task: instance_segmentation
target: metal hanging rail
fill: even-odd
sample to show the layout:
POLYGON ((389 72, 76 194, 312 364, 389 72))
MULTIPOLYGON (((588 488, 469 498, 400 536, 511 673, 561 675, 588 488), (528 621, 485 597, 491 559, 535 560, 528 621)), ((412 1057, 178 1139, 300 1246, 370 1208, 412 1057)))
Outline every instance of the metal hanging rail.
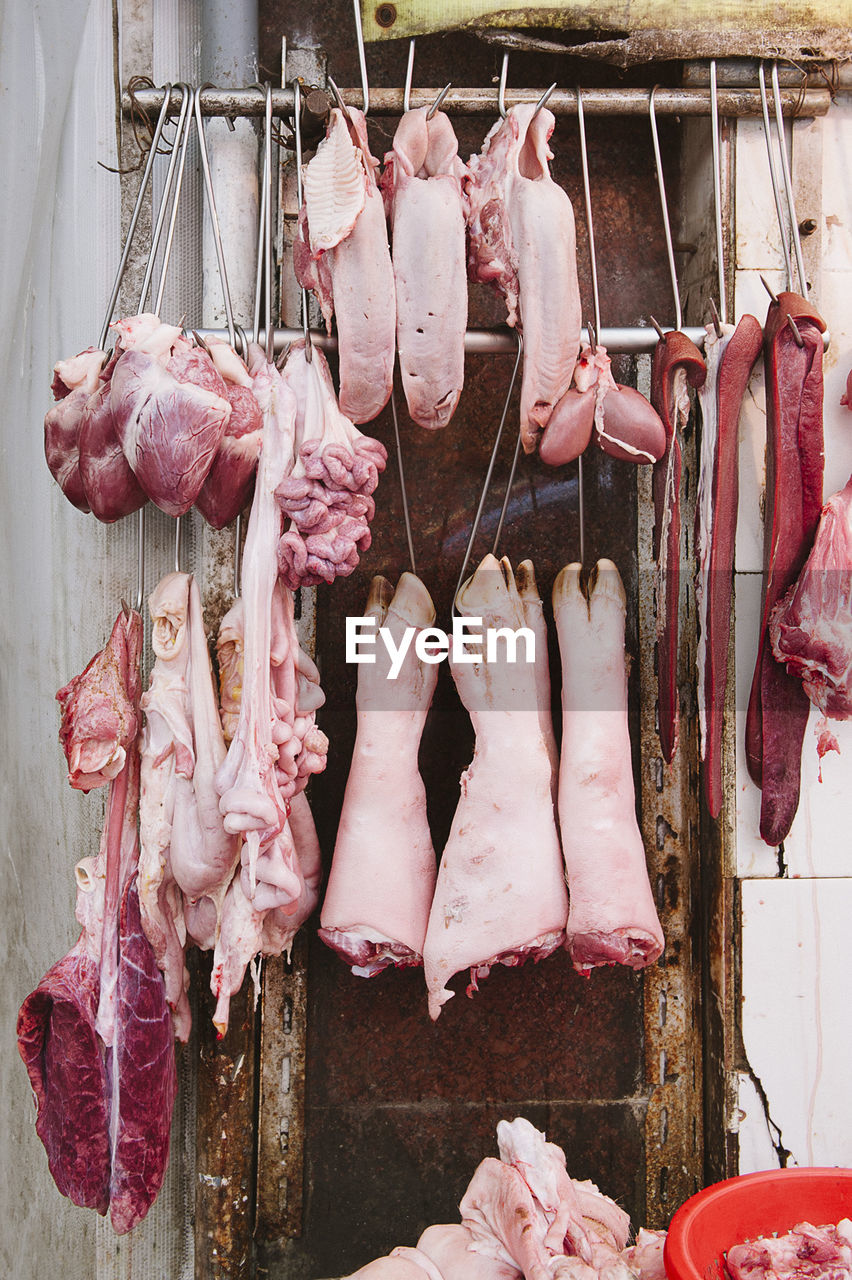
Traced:
MULTIPOLYGON (((200 109, 204 116, 262 117, 265 109, 265 95, 259 88, 231 89, 208 87, 200 91, 200 109)), ((640 88, 583 89, 583 108, 588 115, 631 116, 648 114, 649 90, 640 88)), ((711 114, 711 88, 705 87, 657 88, 654 106, 658 115, 700 116, 711 114)), ((497 89, 488 87, 450 88, 441 107, 448 114, 493 116, 497 110, 497 89)), ((831 100, 828 88, 785 88, 779 90, 783 116, 809 118, 827 115, 831 100)), ((756 89, 722 87, 717 94, 719 115, 727 117, 759 117, 762 112, 760 94, 756 89)), ((127 115, 133 108, 153 117, 162 107, 166 91, 163 87, 124 92, 121 106, 127 115)), ((372 116, 403 114, 404 88, 370 87, 370 111, 372 116)), ((555 89, 548 100, 548 107, 556 115, 577 115, 577 90, 555 89)), ((293 87, 272 89, 272 110, 275 117, 292 117, 294 106, 293 87)), ((412 88, 410 95, 411 108, 431 105, 440 90, 440 86, 412 88)), ((542 89, 508 89, 505 96, 507 107, 540 99, 542 89)), ((361 108, 363 97, 361 88, 340 89, 344 104, 361 108)), ((180 107, 180 92, 171 88, 170 112, 177 114, 180 107)))

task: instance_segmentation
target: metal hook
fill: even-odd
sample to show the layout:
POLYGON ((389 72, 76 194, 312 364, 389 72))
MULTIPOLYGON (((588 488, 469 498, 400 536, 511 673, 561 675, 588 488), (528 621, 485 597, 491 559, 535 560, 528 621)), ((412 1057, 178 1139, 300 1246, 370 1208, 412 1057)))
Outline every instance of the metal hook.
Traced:
POLYGON ((181 516, 175 517, 175 572, 180 572, 181 534, 181 516))
POLYGON ((791 314, 788 314, 786 318, 787 323, 793 334, 796 344, 800 349, 804 347, 804 340, 791 314))
POLYGON ((675 305, 675 329, 680 330, 682 323, 682 314, 667 202, 665 185, 656 119, 654 99, 658 86, 653 87, 649 96, 649 113, 657 173, 661 206, 670 273, 675 305))
POLYGON ((711 318, 717 338, 721 338, 723 334, 719 313, 712 296, 709 300, 709 306, 711 313, 711 318))
POLYGON ((460 573, 453 597, 451 611, 455 615, 457 596, 462 586, 483 512, 510 403, 523 351, 523 336, 519 330, 516 334, 518 345, 518 350, 501 418, 496 435, 480 498, 473 522, 460 573))
POLYGON ((412 38, 409 45, 408 57, 403 96, 403 106, 404 112, 410 111, 410 99, 413 77, 413 71, 416 40, 412 38))
POLYGON ((507 111, 505 101, 505 96, 509 56, 509 52, 504 52, 502 62, 498 88, 498 110, 502 119, 506 119, 507 111))
POLYGON ((761 273, 760 278, 761 282, 769 295, 772 302, 776 304, 778 303, 778 297, 769 284, 765 277, 761 273))
POLYGON ((240 549, 242 518, 242 513, 238 513, 235 523, 234 571, 233 588, 235 598, 238 598, 240 594, 240 549))
POLYGON ((446 86, 439 92, 428 110, 426 116, 426 121, 431 121, 434 116, 441 106, 449 91, 453 82, 448 82, 446 86))
POLYGON ((653 316, 649 316, 650 322, 657 333, 658 337, 661 341, 665 341, 667 336, 665 332, 657 321, 653 316))
POLYGON ((403 462, 395 396, 395 391, 392 387, 390 400, 394 430, 403 514, 409 553, 411 572, 416 574, 416 565, 408 501, 404 475, 403 462))
POLYGON ((263 89, 267 96, 264 132, 263 162, 257 250, 257 260, 253 320, 253 343, 259 344, 261 303, 263 290, 263 273, 265 260, 266 226, 268 217, 269 189, 271 183, 270 164, 266 146, 266 134, 271 130, 271 87, 268 83, 263 89))
POLYGON ((353 0, 355 22, 363 98, 363 114, 367 116, 369 109, 369 90, 364 39, 363 34, 360 7, 360 0, 353 0))
POLYGON ((773 61, 772 74, 773 106, 781 159, 781 165, 793 241, 800 284, 800 294, 806 297, 807 287, 800 235, 793 197, 792 182, 784 134, 777 61, 773 61))
POLYGON ((593 296, 594 315, 596 335, 600 333, 601 325, 600 307, 594 233, 590 187, 589 168, 582 93, 578 85, 576 92, 581 152, 581 160, 584 188, 586 216, 589 240, 589 249, 593 296))
POLYGON ((137 554, 137 587, 136 598, 134 607, 137 613, 141 613, 143 605, 144 587, 144 555, 145 533, 145 516, 146 504, 139 508, 137 530, 138 545, 137 554))
MULTIPOLYGON (((301 113, 301 85, 297 78, 293 83, 294 97, 294 129, 296 148, 297 203, 301 210, 303 199, 302 168, 302 146, 300 117, 301 113)), ((301 295, 302 324, 305 347, 305 359, 309 364, 312 360, 312 345, 309 327, 309 319, 307 290, 302 286, 301 295)))
POLYGON ((714 175, 714 200, 716 231, 717 264, 719 291, 719 312, 713 307, 713 318, 717 336, 721 336, 720 313, 722 322, 726 322, 727 312, 726 283, 725 278, 721 194, 721 164, 716 59, 711 59, 710 66, 711 115, 713 161, 714 175))
POLYGON ((758 64, 758 76, 768 161, 784 260, 788 290, 792 290, 792 266, 784 223, 784 219, 770 129, 770 124, 763 61, 758 64))
POLYGON ((146 191, 148 186, 159 144, 166 121, 169 115, 172 85, 167 83, 164 90, 163 102, 154 132, 129 225, 125 242, 107 308, 98 346, 103 349, 109 332, 109 327, 116 305, 146 191))
POLYGON ((202 85, 196 88, 193 99, 193 106, 196 122, 203 173, 216 251, 230 345, 236 348, 236 336, 231 299, 224 258, 220 226, 216 206, 201 106, 201 91, 208 85, 202 85))
POLYGON ((330 75, 327 75, 327 81, 332 91, 336 106, 341 110, 349 126, 354 130, 354 122, 348 108, 336 83, 330 75))
POLYGON ((170 225, 163 257, 160 284, 155 310, 158 315, 164 287, 164 280, 170 256, 176 212, 180 196, 184 164, 180 164, 179 175, 180 180, 175 185, 175 175, 180 157, 185 163, 186 143, 189 134, 190 109, 192 101, 192 91, 189 85, 181 83, 178 87, 181 93, 181 105, 167 170, 163 191, 152 234, 147 263, 139 298, 138 311, 143 311, 151 283, 156 258, 170 200, 172 200, 170 225))
MULTIPOLYGON (((154 308, 156 315, 160 314, 164 295, 167 272, 172 250, 184 176, 189 143, 191 132, 192 117, 188 115, 181 142, 179 167, 176 175, 170 220, 162 257, 161 272, 154 308)), ((191 88, 187 85, 181 86, 191 95, 191 88)))
POLYGON ((556 87, 557 82, 553 82, 543 93, 537 102, 531 117, 531 121, 536 117, 539 112, 546 104, 556 87))

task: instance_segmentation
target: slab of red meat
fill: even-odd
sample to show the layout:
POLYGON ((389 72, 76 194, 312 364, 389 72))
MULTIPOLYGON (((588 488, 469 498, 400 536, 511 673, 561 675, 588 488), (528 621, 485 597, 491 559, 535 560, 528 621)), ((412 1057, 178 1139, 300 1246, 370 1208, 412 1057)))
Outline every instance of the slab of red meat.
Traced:
POLYGON ((767 425, 763 600, 756 665, 751 688, 745 730, 746 759, 750 775, 761 791, 760 835, 767 844, 776 845, 788 834, 798 805, 802 745, 810 704, 800 682, 772 657, 768 623, 773 610, 798 577, 814 539, 822 507, 824 456, 822 417, 823 381, 822 367, 824 322, 809 301, 793 293, 782 293, 770 304, 764 329, 767 425), (786 318, 793 318, 803 344, 800 348, 786 318))
POLYGON ((112 1226, 119 1235, 128 1232, 145 1217, 162 1184, 168 1162, 171 1121, 177 1085, 172 1022, 165 995, 163 979, 141 925, 136 877, 125 887, 120 914, 116 1034, 106 1061, 113 1081, 109 1096, 110 1111, 118 1104, 117 1118, 113 1118, 110 1190, 110 1213, 112 1226))
POLYGON ((137 480, 123 452, 113 417, 111 402, 111 376, 123 349, 118 342, 112 357, 101 372, 97 387, 89 397, 82 412, 79 436, 80 474, 86 496, 93 514, 104 523, 113 522, 141 508, 147 501, 147 495, 137 480))
POLYGON ((103 908, 103 883, 83 868, 78 875, 77 917, 83 927, 77 945, 45 974, 37 987, 22 1004, 17 1020, 18 1047, 28 1072, 37 1108, 36 1131, 45 1147, 50 1171, 60 1192, 76 1204, 105 1214, 109 1205, 110 1153, 107 1080, 103 1048, 95 1030, 100 981, 100 937, 103 908))
POLYGON ((777 661, 786 664, 788 673, 801 679, 809 699, 827 716, 840 720, 852 718, 852 481, 851 477, 844 489, 831 497, 824 507, 812 550, 797 581, 771 612, 769 628, 772 651, 777 661))
POLYGON ((707 363, 707 379, 699 391, 702 416, 701 453, 695 518, 697 555, 696 598, 699 611, 700 632, 697 653, 699 709, 704 786, 710 815, 717 818, 722 806, 722 735, 727 677, 738 500, 738 427, 740 410, 750 375, 761 348, 762 330, 755 317, 745 314, 736 327, 725 324, 719 337, 713 325, 708 325, 704 350, 707 363))

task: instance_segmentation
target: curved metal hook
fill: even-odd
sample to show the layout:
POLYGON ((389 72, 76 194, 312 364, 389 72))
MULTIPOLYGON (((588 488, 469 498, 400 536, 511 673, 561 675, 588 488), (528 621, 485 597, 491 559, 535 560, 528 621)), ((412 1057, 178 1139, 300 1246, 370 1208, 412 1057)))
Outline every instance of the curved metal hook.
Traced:
POLYGON ((546 104, 556 87, 557 82, 553 82, 543 93, 537 102, 531 117, 531 121, 536 117, 539 112, 546 104))
POLYGON ((355 22, 363 98, 363 112, 366 117, 369 110, 369 88, 364 40, 362 26, 360 6, 360 0, 353 0, 355 22))
MULTIPOLYGON (((150 286, 157 254, 174 181, 179 155, 185 157, 186 141, 189 129, 188 119, 192 101, 192 89, 188 84, 182 83, 177 86, 181 94, 181 105, 161 199, 150 244, 148 259, 139 298, 138 311, 143 311, 150 286)), ((154 311, 158 314, 171 247, 177 208, 179 201, 183 172, 182 164, 172 203, 172 215, 164 253, 158 296, 154 311)))
POLYGON ((772 143, 763 61, 758 64, 758 83, 760 92, 766 148, 777 218, 786 273, 787 289, 792 290, 792 267, 786 233, 775 159, 772 143))
MULTIPOLYGON (((480 498, 474 518, 458 581, 453 595, 451 614, 455 617, 457 596, 464 582, 464 576, 471 558, 472 550, 483 512, 512 395, 524 347, 523 336, 520 331, 516 331, 518 348, 501 418, 496 435, 480 498)), ((505 498, 497 536, 499 537, 508 502, 508 492, 505 498)), ((510 479, 510 486, 514 476, 514 463, 510 479)))
POLYGON ((236 335, 232 305, 224 258, 220 226, 215 200, 201 106, 201 92, 207 85, 197 86, 193 96, 193 108, 199 141, 199 147, 208 205, 210 214, 224 303, 229 340, 232 347, 236 348, 236 335))
POLYGON ((783 119, 781 103, 777 61, 773 61, 772 76, 773 106, 781 160, 781 165, 793 241, 800 284, 800 295, 807 296, 807 286, 798 221, 796 214, 792 186, 792 182, 784 133, 783 119))
POLYGON ((580 86, 576 88, 577 98, 578 122, 580 137, 582 170, 583 176, 586 214, 589 242, 589 249, 593 295, 594 318, 596 334, 600 333, 601 326, 600 305, 592 210, 584 111, 580 86))
POLYGON ((507 111, 505 101, 505 96, 509 56, 509 52, 504 52, 502 62, 498 88, 498 110, 502 119, 506 119, 507 111))
MULTIPOLYGON (((192 123, 192 116, 187 114, 180 145, 180 158, 174 185, 170 220, 162 257, 161 271, 154 308, 156 314, 160 314, 164 295, 167 273, 172 250, 184 176, 192 123)), ((187 96, 187 103, 191 103, 192 91, 190 86, 185 84, 180 86, 187 96)), ((174 144, 177 146, 177 133, 174 144)))
MULTIPOLYGON (((299 80, 295 79, 293 83, 294 99, 294 130, 296 153, 297 202, 300 210, 303 202, 302 166, 302 146, 300 117, 301 113, 301 86, 299 80)), ((312 344, 309 326, 308 301, 307 290, 302 286, 301 293, 302 327, 305 346, 305 359, 309 364, 312 360, 312 344)))
POLYGON ((727 304, 725 274, 721 197, 721 163, 716 59, 712 59, 710 65, 711 119, 714 180, 714 198, 718 279, 719 289, 719 319, 724 323, 727 318, 727 304))
POLYGON ((144 561, 145 539, 145 516, 146 504, 139 508, 137 530, 138 543, 137 556, 137 589, 134 607, 137 613, 141 613, 143 605, 144 589, 144 561))
POLYGON ((403 106, 404 112, 410 111, 410 99, 413 77, 413 71, 416 40, 412 38, 409 45, 408 57, 403 96, 403 106))
POLYGON ((428 122, 432 119, 441 106, 449 91, 452 86, 452 82, 448 82, 446 86, 437 94, 433 102, 427 110, 426 119, 428 122))
POLYGON ((103 348, 109 332, 109 328, 118 298, 143 202, 152 171, 159 144, 166 121, 169 116, 172 85, 169 83, 165 85, 162 105, 152 139, 123 248, 112 290, 107 306, 106 314, 99 340, 98 347, 103 348))
POLYGON ((682 314, 674 255, 662 162, 657 127, 654 101, 658 86, 653 87, 649 96, 649 112, 663 221, 672 287, 675 306, 675 328, 680 331, 682 324, 682 314))

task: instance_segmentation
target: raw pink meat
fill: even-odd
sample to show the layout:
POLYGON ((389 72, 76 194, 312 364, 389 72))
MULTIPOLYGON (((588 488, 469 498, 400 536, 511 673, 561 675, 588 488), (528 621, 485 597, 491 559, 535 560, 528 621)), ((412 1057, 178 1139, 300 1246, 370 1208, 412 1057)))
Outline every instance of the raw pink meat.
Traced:
POLYGON ((181 516, 193 505, 213 463, 231 413, 225 384, 206 352, 183 339, 179 328, 158 323, 150 333, 147 326, 135 332, 130 321, 113 326, 119 332, 124 350, 112 371, 110 406, 117 434, 126 458, 144 492, 167 514, 181 516))
POLYGON ((852 1275, 852 1223, 846 1218, 836 1225, 814 1226, 807 1222, 798 1223, 789 1233, 777 1236, 765 1236, 730 1247, 725 1256, 725 1267, 734 1280, 844 1280, 852 1275))
POLYGON ((333 311, 337 317, 341 410, 351 421, 360 424, 371 420, 382 410, 391 395, 395 349, 396 306, 393 273, 384 208, 375 173, 379 163, 370 152, 364 113, 350 107, 351 130, 341 110, 332 109, 326 136, 306 169, 304 216, 300 215, 299 233, 294 252, 294 266, 300 284, 317 292, 329 329, 333 311))
POLYGON ((521 1272, 513 1263, 481 1254, 475 1250, 475 1238, 467 1226, 457 1223, 433 1225, 427 1228, 418 1240, 417 1248, 434 1262, 444 1280, 520 1280, 521 1272))
POLYGON ((844 489, 832 496, 823 508, 812 550, 796 582, 774 608, 770 617, 769 632, 773 655, 778 662, 786 665, 788 673, 801 679, 806 696, 827 716, 840 720, 852 718, 852 477, 844 489))
POLYGON ((75 677, 55 695, 63 710, 59 738, 68 762, 70 785, 85 792, 103 785, 116 777, 124 766, 127 750, 138 730, 138 709, 133 693, 133 664, 138 662, 138 639, 132 620, 122 611, 117 618, 106 646, 90 662, 82 674, 75 677))
POLYGON ((98 385, 85 404, 81 418, 79 437, 80 475, 92 513, 101 521, 111 523, 141 508, 147 501, 147 496, 135 477, 124 454, 118 437, 111 406, 111 376, 122 350, 119 342, 112 356, 100 374, 98 385))
POLYGON ((605 347, 584 345, 574 370, 573 385, 556 405, 541 440, 540 451, 543 460, 550 465, 563 465, 579 456, 588 444, 593 431, 600 448, 611 456, 638 464, 655 462, 663 455, 666 443, 665 427, 653 406, 634 388, 616 383, 611 373, 611 362, 605 347))
POLYGON ((536 112, 532 103, 513 107, 489 132, 480 154, 469 161, 469 278, 494 285, 506 298, 508 323, 523 329, 524 365, 521 395, 521 434, 525 452, 532 452, 555 407, 569 387, 580 344, 581 309, 577 276, 574 215, 569 197, 550 177, 548 144, 556 119, 545 107, 536 112))
POLYGON ((412 641, 396 679, 388 679, 390 660, 386 647, 378 640, 378 627, 386 627, 398 645, 407 627, 419 632, 435 623, 434 605, 421 581, 405 572, 395 590, 382 576, 372 580, 364 616, 376 619, 376 662, 359 666, 357 698, 358 727, 318 935, 348 963, 357 976, 372 977, 391 963, 399 967, 422 964, 423 945, 436 878, 436 859, 428 824, 425 789, 417 766, 420 740, 437 682, 439 667, 419 661, 412 641))
POLYGON ((392 150, 386 154, 382 186, 391 221, 397 313, 397 342, 403 386, 411 418, 420 426, 432 429, 446 426, 455 411, 464 381, 464 344, 468 307, 466 269, 466 201, 461 184, 468 171, 458 155, 457 138, 448 117, 440 110, 429 121, 427 107, 408 111, 397 126, 392 150))
MULTIPOLYGON (((518 965, 528 958, 543 959, 562 944, 567 907, 563 868, 553 810, 551 761, 541 723, 534 666, 524 661, 507 662, 507 649, 501 646, 496 662, 451 663, 452 676, 477 733, 473 760, 461 779, 461 796, 440 866, 423 952, 430 1015, 434 1020, 453 993, 447 985, 452 976, 469 966, 471 973, 469 995, 494 964, 518 965), (512 759, 512 788, 506 786, 506 759, 512 759)), ((459 592, 455 605, 459 614, 483 618, 482 627, 521 629, 527 622, 509 562, 489 555, 459 592)), ((536 653, 536 662, 547 661, 546 651, 536 653)))
POLYGON ((80 472, 79 434, 84 410, 90 396, 96 391, 101 370, 107 359, 107 352, 94 348, 89 348, 70 359, 59 361, 54 367, 53 394, 56 402, 46 415, 44 421, 44 444, 46 461, 52 474, 71 503, 86 514, 90 511, 80 472))
POLYGON ((141 739, 139 896, 142 924, 164 977, 166 997, 172 1012, 177 1038, 186 1043, 192 1026, 187 993, 189 980, 184 959, 186 936, 184 902, 174 875, 171 856, 172 828, 179 777, 191 778, 194 761, 193 734, 190 701, 189 574, 175 572, 162 579, 148 601, 152 619, 152 645, 155 656, 149 687, 140 701, 145 718, 141 739))
POLYGON ((597 965, 619 963, 638 969, 656 961, 665 945, 650 887, 643 844, 636 818, 632 760, 627 717, 627 673, 624 646, 626 598, 618 570, 610 560, 600 560, 590 576, 588 597, 581 587, 581 565, 565 566, 553 586, 553 604, 563 669, 563 728, 558 805, 570 901, 566 943, 575 968, 584 975, 597 965))
POLYGON ((635 1242, 622 1250, 622 1258, 629 1270, 641 1280, 666 1280, 666 1273, 664 1263, 664 1248, 667 1232, 659 1230, 647 1230, 641 1227, 636 1234, 635 1242))
POLYGON ((296 400, 296 462, 275 490, 283 513, 293 522, 279 541, 278 560, 282 584, 293 590, 351 574, 371 540, 369 524, 376 510, 372 496, 388 457, 382 443, 361 433, 339 408, 325 357, 315 348, 310 361, 306 359, 303 342, 294 343, 285 368, 285 380, 296 400))
POLYGON ((260 409, 252 389, 251 378, 244 363, 229 344, 214 335, 207 343, 214 364, 224 380, 226 394, 231 406, 231 412, 212 465, 197 496, 195 505, 207 522, 214 528, 221 529, 234 520, 251 500, 262 436, 262 421, 260 409))

